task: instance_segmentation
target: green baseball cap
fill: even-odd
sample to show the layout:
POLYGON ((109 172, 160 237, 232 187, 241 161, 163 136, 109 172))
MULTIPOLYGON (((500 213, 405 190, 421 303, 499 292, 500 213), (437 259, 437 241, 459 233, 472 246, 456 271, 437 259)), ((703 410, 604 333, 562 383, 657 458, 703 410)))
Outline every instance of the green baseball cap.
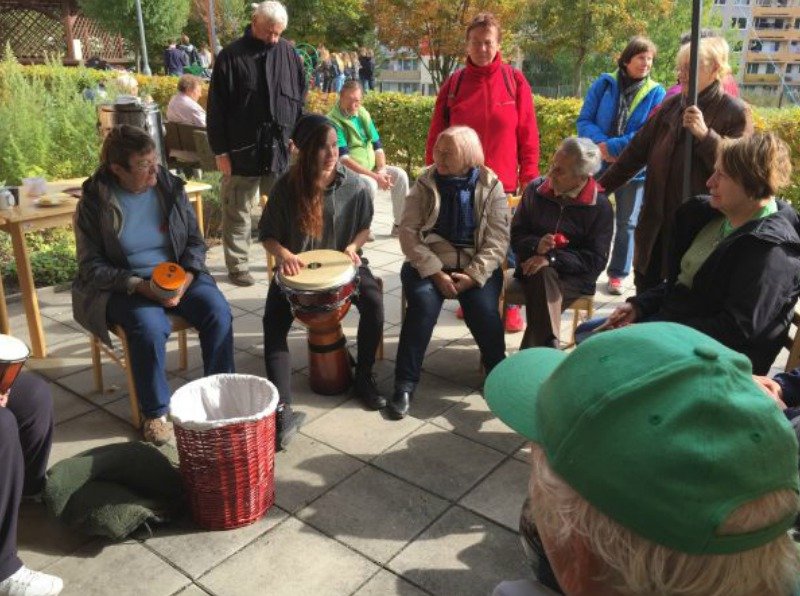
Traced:
POLYGON ((750 360, 694 329, 673 323, 642 323, 594 335, 569 354, 548 348, 525 349, 498 364, 485 381, 484 392, 490 408, 506 424, 543 448, 551 468, 588 502, 624 527, 653 542, 687 554, 725 554, 749 550, 768 543, 792 527, 795 514, 755 532, 723 536, 716 531, 737 507, 774 491, 786 489, 798 492, 798 442, 785 416, 752 380, 750 360))

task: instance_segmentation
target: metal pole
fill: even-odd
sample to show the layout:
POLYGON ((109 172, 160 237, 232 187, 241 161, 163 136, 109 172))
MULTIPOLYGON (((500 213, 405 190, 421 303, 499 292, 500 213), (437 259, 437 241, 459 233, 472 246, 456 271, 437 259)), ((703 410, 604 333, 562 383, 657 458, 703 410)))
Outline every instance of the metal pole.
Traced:
POLYGON ((149 65, 146 44, 144 27, 141 4, 141 0, 135 0, 136 11, 139 30, 141 53, 143 61, 142 73, 149 77, 152 73, 149 65))
MULTIPOLYGON (((697 86, 697 76, 699 57, 700 20, 702 9, 702 0, 693 0, 692 19, 690 58, 690 70, 688 83, 689 87, 686 99, 686 106, 692 106, 697 104, 698 93, 697 86)), ((691 184, 692 156, 694 136, 690 132, 686 131, 683 191, 683 200, 685 201, 691 198, 691 184)))
POLYGON ((209 41, 211 46, 211 50, 214 56, 216 56, 218 52, 218 45, 216 29, 215 16, 215 4, 214 0, 209 0, 209 33, 210 37, 209 41))

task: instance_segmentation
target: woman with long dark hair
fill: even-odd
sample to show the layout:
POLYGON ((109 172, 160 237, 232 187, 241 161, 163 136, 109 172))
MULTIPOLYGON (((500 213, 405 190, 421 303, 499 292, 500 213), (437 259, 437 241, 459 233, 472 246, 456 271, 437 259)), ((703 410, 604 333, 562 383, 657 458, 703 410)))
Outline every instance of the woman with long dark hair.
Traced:
MULTIPOLYGON (((299 120, 291 137, 298 152, 296 159, 288 172, 279 179, 272 191, 259 225, 259 239, 270 254, 276 257, 282 275, 290 277, 298 274, 305 265, 299 255, 307 250, 328 249, 344 252, 358 268, 360 281, 358 295, 352 299, 360 314, 357 341, 358 355, 354 388, 356 394, 370 409, 379 409, 387 405, 376 386, 372 371, 383 328, 384 313, 381 291, 366 262, 360 256, 362 246, 367 240, 373 215, 373 208, 370 193, 364 182, 354 173, 339 164, 337 135, 333 124, 323 115, 309 114, 299 120)), ((284 448, 301 424, 304 415, 291 410, 291 364, 287 338, 293 316, 288 300, 274 279, 268 291, 263 319, 265 360, 267 376, 278 388, 280 399, 278 414, 278 447, 284 448)))

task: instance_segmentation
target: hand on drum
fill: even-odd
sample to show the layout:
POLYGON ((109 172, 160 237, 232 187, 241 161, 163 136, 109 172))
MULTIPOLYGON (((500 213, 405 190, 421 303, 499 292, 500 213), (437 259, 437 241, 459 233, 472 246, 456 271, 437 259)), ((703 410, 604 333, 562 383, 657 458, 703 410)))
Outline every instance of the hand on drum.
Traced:
POLYGON ((358 267, 361 265, 361 259, 356 250, 358 250, 354 244, 349 244, 343 251, 352 261, 355 266, 358 267))
POLYGON ((281 271, 284 276, 291 276, 298 275, 301 269, 305 267, 305 263, 295 254, 287 251, 288 254, 283 256, 281 264, 281 271))

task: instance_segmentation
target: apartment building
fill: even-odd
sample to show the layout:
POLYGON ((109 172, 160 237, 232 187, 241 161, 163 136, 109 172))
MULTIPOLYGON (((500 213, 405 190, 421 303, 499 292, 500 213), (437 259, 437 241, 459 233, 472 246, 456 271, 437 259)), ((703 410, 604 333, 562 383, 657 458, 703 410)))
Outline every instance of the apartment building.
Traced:
POLYGON ((714 0, 716 8, 722 16, 724 28, 743 32, 739 71, 739 79, 742 90, 761 93, 800 92, 800 0, 714 0))
POLYGON ((428 57, 424 55, 421 59, 405 56, 400 53, 396 53, 377 70, 377 80, 378 90, 384 92, 399 92, 407 94, 435 95, 436 90, 427 68, 425 67, 428 57))

